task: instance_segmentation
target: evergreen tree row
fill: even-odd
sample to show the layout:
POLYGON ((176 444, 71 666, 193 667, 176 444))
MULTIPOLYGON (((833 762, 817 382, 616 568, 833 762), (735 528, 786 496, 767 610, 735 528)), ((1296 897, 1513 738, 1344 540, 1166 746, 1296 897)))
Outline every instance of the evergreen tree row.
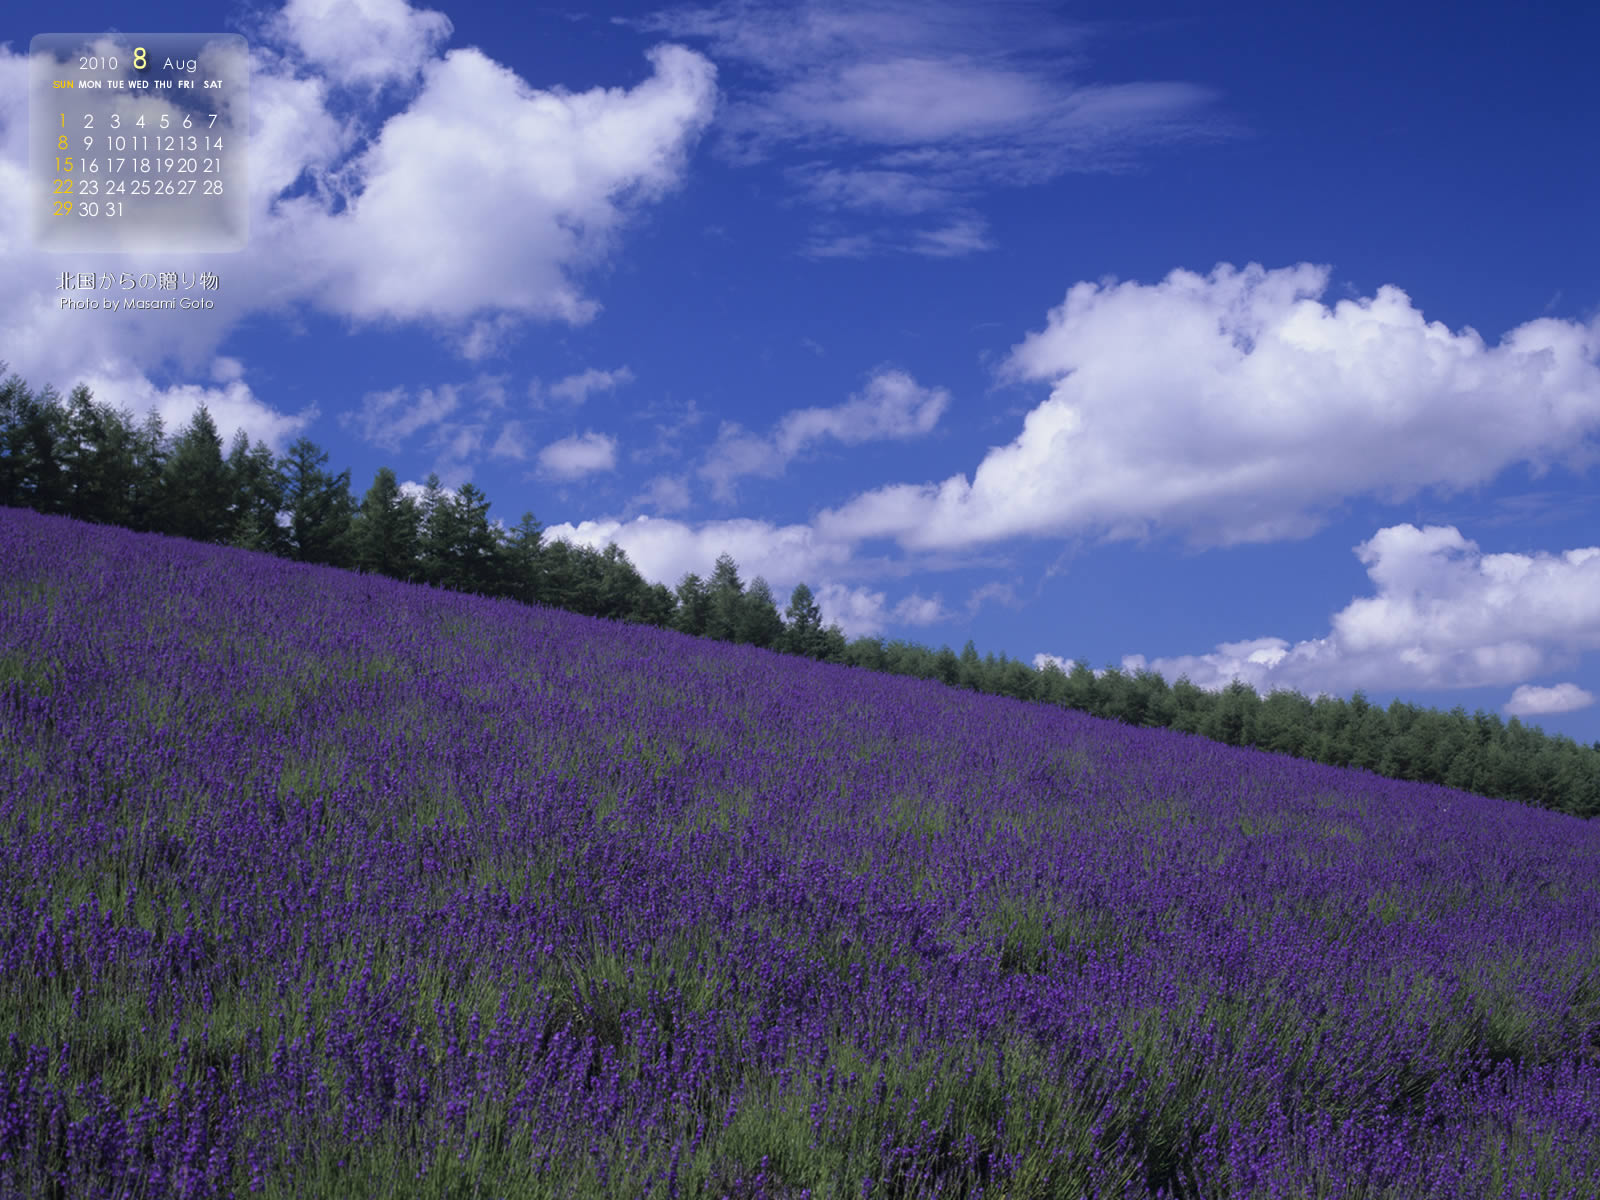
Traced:
POLYGON ((331 472, 326 451, 302 437, 282 457, 240 432, 225 452, 215 422, 204 407, 172 438, 154 413, 141 421, 97 401, 83 384, 62 400, 48 385, 36 394, 15 374, 0 382, 0 504, 233 546, 450 589, 557 607, 582 614, 677 629, 682 632, 1080 710, 1135 725, 1162 727, 1402 779, 1433 782, 1588 817, 1600 816, 1600 741, 1588 747, 1488 713, 1372 705, 1359 690, 1349 701, 1278 690, 1263 698, 1242 681, 1213 693, 1182 679, 1171 685, 1153 672, 1092 671, 1080 662, 1069 672, 979 652, 970 640, 961 652, 866 636, 848 643, 837 625, 824 626, 812 591, 797 584, 782 615, 764 578, 744 583, 731 556, 719 556, 709 579, 690 572, 672 589, 645 581, 619 546, 596 550, 546 538, 532 512, 507 529, 489 520, 489 498, 471 482, 451 494, 431 474, 419 498, 404 493, 393 470, 381 467, 359 503, 352 495, 349 471, 331 472))
POLYGON ((359 503, 352 494, 350 472, 329 470, 327 452, 301 437, 280 457, 240 432, 226 451, 214 420, 204 406, 171 438, 155 414, 142 421, 95 400, 82 384, 63 401, 48 386, 36 394, 14 374, 0 383, 0 504, 260 551, 304 562, 354 569, 453 590, 544 604, 592 616, 645 623, 733 642, 841 660, 846 640, 836 626, 824 628, 811 591, 801 583, 791 596, 785 622, 768 582, 758 576, 746 587, 731 556, 720 557, 709 580, 690 573, 673 589, 645 582, 620 546, 600 550, 544 539, 542 525, 528 512, 509 530, 490 521, 490 499, 471 482, 451 494, 430 474, 419 498, 404 493, 392 468, 381 467, 359 503))

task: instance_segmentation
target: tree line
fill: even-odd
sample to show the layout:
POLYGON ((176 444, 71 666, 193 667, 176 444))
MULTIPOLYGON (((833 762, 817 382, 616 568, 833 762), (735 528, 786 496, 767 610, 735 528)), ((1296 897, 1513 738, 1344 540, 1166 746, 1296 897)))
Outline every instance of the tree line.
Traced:
POLYGON ((141 420, 96 400, 81 383, 64 400, 47 385, 36 393, 14 374, 0 382, 0 505, 261 551, 293 559, 662 628, 1072 709, 1134 725, 1167 728, 1395 778, 1438 783, 1586 817, 1600 816, 1600 741, 1589 747, 1489 713, 1371 704, 1359 690, 1349 700, 1278 690, 1264 697, 1240 680, 1215 693, 1181 678, 1171 686, 1155 672, 1092 671, 1080 661, 1069 671, 979 652, 970 640, 961 652, 876 637, 847 638, 836 624, 825 625, 810 587, 797 584, 782 615, 770 585, 758 576, 746 585, 732 556, 721 554, 708 578, 686 573, 674 589, 644 580, 620 546, 593 548, 550 539, 530 511, 510 528, 489 520, 489 498, 471 482, 450 493, 430 474, 419 497, 403 492, 393 469, 381 467, 359 501, 351 491, 350 471, 331 471, 327 453, 307 438, 297 439, 281 457, 240 431, 225 450, 214 420, 204 405, 172 436, 154 412, 141 420))

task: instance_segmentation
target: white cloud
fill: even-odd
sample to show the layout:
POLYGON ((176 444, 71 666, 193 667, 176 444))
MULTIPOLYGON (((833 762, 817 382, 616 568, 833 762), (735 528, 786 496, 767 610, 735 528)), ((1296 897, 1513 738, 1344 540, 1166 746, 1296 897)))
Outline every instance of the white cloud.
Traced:
MULTIPOLYGON (((1078 664, 1076 660, 1063 658, 1059 656, 1041 652, 1034 655, 1032 662, 1034 668, 1041 671, 1049 664, 1053 664, 1063 672, 1069 674, 1077 668, 1078 664)), ((1110 668, 1091 668, 1090 671, 1094 678, 1098 679, 1103 677, 1109 673, 1110 668)), ((1123 669, 1130 671, 1137 669, 1128 665, 1129 660, 1125 659, 1123 669)))
POLYGON ((432 469, 452 486, 471 479, 475 467, 485 456, 523 460, 529 452, 526 430, 520 421, 502 419, 507 402, 503 375, 480 375, 467 382, 417 388, 398 387, 365 394, 359 408, 339 414, 339 423, 372 444, 392 453, 400 451, 408 440, 419 436, 436 457, 432 469))
MULTIPOLYGON (((735 92, 718 127, 723 151, 736 162, 758 161, 784 145, 802 146, 813 159, 791 173, 802 194, 823 209, 915 214, 958 212, 984 189, 1039 182, 1072 170, 1104 170, 1128 163, 1135 148, 1163 141, 1222 136, 1222 124, 1205 116, 1213 93, 1182 83, 1085 84, 1071 81, 1088 29, 1071 26, 1038 0, 990 0, 979 7, 942 0, 819 0, 765 4, 739 0, 706 7, 672 9, 633 23, 678 37, 706 39, 711 55, 749 66, 751 85, 735 92)), ((841 232, 812 237, 805 252, 813 257, 852 256, 883 250, 951 256, 989 247, 980 223, 948 221, 936 230, 909 238, 841 232)))
POLYGON ((613 470, 616 464, 616 440, 608 435, 588 432, 559 440, 544 447, 538 454, 539 471, 547 477, 559 480, 573 480, 589 474, 613 470))
POLYGON ((605 371, 591 368, 581 373, 567 376, 549 387, 549 395, 575 404, 582 404, 592 392, 611 390, 633 381, 635 375, 625 366, 612 371, 605 371))
POLYGON ((442 13, 411 8, 404 0, 289 0, 268 25, 274 35, 294 46, 314 68, 333 81, 346 86, 380 87, 388 83, 410 83, 452 31, 452 22, 442 13))
POLYGON ((490 454, 495 457, 512 459, 520 461, 527 458, 529 451, 526 433, 522 421, 510 421, 502 429, 490 450, 490 454))
POLYGON ((882 592, 835 583, 826 583, 814 589, 814 595, 824 625, 837 624, 848 638, 879 634, 887 625, 886 596, 882 592))
MULTIPOLYGON (((21 205, 0 205, 0 273, 16 284, 0 295, 0 339, 11 368, 37 386, 51 381, 63 392, 83 380, 107 398, 172 408, 177 401, 147 376, 160 363, 203 372, 238 324, 258 312, 295 322, 305 303, 356 320, 419 322, 433 327, 469 359, 498 352, 530 318, 585 322, 599 310, 577 283, 578 274, 613 250, 630 214, 678 184, 690 150, 716 107, 715 69, 705 57, 679 46, 658 46, 647 53, 651 72, 631 88, 539 89, 473 47, 438 54, 451 25, 443 15, 394 0, 292 0, 251 39, 250 244, 227 261, 210 311, 93 322, 56 306, 60 257, 33 250, 21 205), (412 86, 397 112, 380 121, 373 94, 387 82, 412 86), (508 220, 463 219, 489 194, 508 220), (359 92, 333 97, 342 84, 359 92)), ((0 45, 0 195, 22 195, 26 185, 27 57, 0 45)), ((236 409, 241 426, 275 439, 304 427, 306 416, 281 413, 250 394, 243 365, 209 402, 215 412, 236 409)), ((157 254, 75 255, 74 271, 138 274, 212 267, 157 254)))
POLYGON ((733 480, 749 474, 772 478, 781 475, 790 461, 810 446, 830 438, 849 446, 877 440, 905 440, 929 434, 950 404, 950 395, 943 389, 922 387, 904 371, 881 369, 872 375, 863 391, 853 394, 847 403, 829 408, 807 408, 788 412, 768 436, 751 435, 734 423, 724 424, 701 469, 701 476, 711 481, 718 497, 729 498, 733 480))
POLYGON ((880 633, 891 624, 912 625, 930 625, 949 619, 950 615, 938 597, 927 597, 914 593, 891 607, 884 592, 860 586, 853 587, 835 582, 826 582, 813 590, 824 624, 838 624, 847 637, 872 636, 880 633))
POLYGON ((880 240, 869 234, 841 234, 837 235, 821 235, 810 238, 800 252, 805 257, 822 259, 831 258, 861 258, 872 254, 880 245, 880 240))
POLYGON ((483 457, 486 451, 486 428, 481 424, 450 423, 440 426, 431 442, 438 455, 435 470, 443 482, 453 487, 463 484, 472 478, 474 464, 483 457))
POLYGON ((969 595, 967 602, 967 611, 969 616, 975 616, 984 603, 993 602, 1014 606, 1017 602, 1013 585, 994 581, 975 588, 969 595))
POLYGON ((311 406, 294 415, 286 415, 259 400, 246 383, 230 375, 238 363, 223 357, 214 361, 211 374, 222 386, 179 385, 161 390, 141 374, 126 371, 108 375, 93 371, 79 373, 72 378, 88 386, 95 399, 115 409, 125 408, 137 416, 153 411, 159 415, 169 436, 176 433, 188 423, 203 402, 214 421, 226 447, 237 432, 243 431, 252 441, 261 440, 279 454, 318 417, 318 410, 311 406))
POLYGON ((691 505, 691 493, 684 478, 664 475, 654 478, 633 502, 634 508, 647 507, 659 514, 667 514, 682 511, 691 505))
POLYGON ((988 236, 986 221, 971 217, 954 221, 940 228, 916 234, 912 248, 914 252, 931 257, 953 257, 993 248, 995 244, 988 236))
MULTIPOLYGON (((1122 661, 1130 671, 1146 665, 1171 681, 1185 674, 1198 686, 1217 690, 1237 676, 1264 692, 1278 686, 1307 693, 1349 693, 1357 688, 1390 690, 1466 688, 1510 684, 1571 667, 1581 654, 1600 648, 1600 546, 1550 553, 1484 553, 1454 527, 1399 525, 1384 528, 1355 549, 1375 586, 1375 594, 1356 598, 1334 615, 1327 635, 1292 644, 1276 636, 1219 644, 1211 653, 1153 659, 1131 654, 1122 661)), ((1512 703, 1537 703, 1552 691, 1570 700, 1575 694, 1557 689, 1520 688, 1512 703)))
MULTIPOLYGON (((399 483, 399 492, 420 505, 428 493, 425 484, 416 481, 409 480, 399 483)), ((454 500, 458 493, 456 488, 445 484, 441 481, 439 492, 441 499, 448 500, 454 500)))
POLYGON ((471 319, 466 329, 453 338, 458 353, 463 359, 473 362, 501 355, 517 337, 521 321, 510 314, 500 313, 489 316, 476 316, 471 319))
POLYGON ((903 214, 917 214, 949 207, 952 202, 952 191, 908 171, 892 171, 867 168, 855 169, 834 167, 813 163, 790 170, 790 177, 806 191, 814 203, 824 208, 874 210, 903 214))
POLYGON ((1575 711, 1591 706, 1595 701, 1595 695, 1571 682, 1546 687, 1525 685, 1516 688, 1510 700, 1503 708, 1508 715, 1522 716, 1543 715, 1575 711))
POLYGON ((705 522, 695 527, 676 520, 641 515, 625 522, 607 519, 550 526, 549 536, 600 549, 612 541, 620 546, 646 579, 674 586, 686 572, 708 576, 719 554, 729 552, 739 564, 744 577, 764 576, 775 588, 818 576, 819 568, 848 560, 848 547, 820 545, 808 527, 801 525, 775 526, 767 522, 747 519, 705 522))
POLYGON ((368 393, 363 399, 360 410, 340 414, 340 423, 348 428, 353 428, 365 439, 390 452, 398 450, 402 442, 419 431, 435 425, 457 411, 461 403, 460 387, 444 385, 437 388, 421 388, 415 392, 403 387, 368 393))
POLYGON ((655 198, 677 183, 689 145, 708 120, 714 103, 714 69, 703 57, 677 46, 659 46, 648 53, 656 74, 631 91, 595 89, 582 94, 536 90, 476 49, 455 50, 424 65, 422 89, 406 109, 392 117, 340 179, 350 207, 334 216, 317 206, 304 218, 302 259, 316 266, 316 296, 325 307, 360 318, 463 320, 490 309, 582 324, 599 310, 572 282, 572 272, 611 249, 626 204, 655 198), (463 219, 486 195, 516 217, 506 222, 463 219))
POLYGON ((916 592, 898 602, 893 611, 894 620, 900 623, 914 625, 924 625, 938 623, 950 619, 951 615, 944 606, 939 596, 925 597, 916 592))
POLYGON ((227 384, 240 380, 244 372, 243 364, 237 359, 225 356, 218 356, 212 361, 211 376, 214 382, 227 384))
POLYGON ((1079 283, 1040 330, 1015 347, 1004 372, 1011 378, 1053 382, 1051 396, 1031 411, 1013 442, 989 450, 971 478, 958 474, 939 483, 890 485, 819 516, 819 531, 843 541, 889 535, 908 548, 955 548, 1011 538, 1089 531, 1120 539, 1173 529, 1200 545, 1266 541, 1307 535, 1319 526, 1328 507, 1365 494, 1394 502, 1429 487, 1446 491, 1481 484, 1512 464, 1582 466, 1594 456, 1592 437, 1600 422, 1600 326, 1542 318, 1515 328, 1491 348, 1470 328, 1455 333, 1423 318, 1400 289, 1384 286, 1371 298, 1320 303, 1330 272, 1310 264, 1270 271, 1253 264, 1241 271, 1222 264, 1207 277, 1176 270, 1159 284, 1079 283))
POLYGON ((868 231, 838 233, 838 222, 820 222, 813 227, 812 235, 799 250, 800 256, 816 259, 839 258, 863 258, 892 254, 910 254, 938 258, 954 257, 995 248, 995 242, 989 237, 987 224, 981 217, 967 215, 952 215, 941 225, 920 229, 877 226, 868 231))

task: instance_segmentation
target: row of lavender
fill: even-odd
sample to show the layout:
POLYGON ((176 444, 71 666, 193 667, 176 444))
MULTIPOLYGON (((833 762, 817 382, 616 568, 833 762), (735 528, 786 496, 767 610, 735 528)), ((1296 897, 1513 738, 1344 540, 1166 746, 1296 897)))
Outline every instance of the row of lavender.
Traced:
POLYGON ((1600 1181, 1600 827, 1569 817, 895 678, 194 544, 0 509, 0 1196, 426 1195, 447 1196, 1595 1196, 1600 1181))

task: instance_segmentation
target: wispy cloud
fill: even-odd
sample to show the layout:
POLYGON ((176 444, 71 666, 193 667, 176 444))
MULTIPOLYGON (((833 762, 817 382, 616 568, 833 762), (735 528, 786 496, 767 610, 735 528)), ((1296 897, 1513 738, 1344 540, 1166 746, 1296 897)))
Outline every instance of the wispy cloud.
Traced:
POLYGON ((453 384, 434 388, 411 389, 400 387, 367 393, 358 410, 340 415, 341 424, 353 429, 369 442, 391 452, 398 450, 404 441, 420 430, 435 426, 457 411, 461 403, 461 389, 453 384))
POLYGON ((471 478, 486 457, 521 460, 528 456, 528 430, 522 420, 506 418, 507 399, 504 375, 482 374, 468 381, 415 388, 399 387, 367 393, 357 408, 337 414, 340 425, 382 449, 395 454, 420 444, 434 454, 433 470, 453 487, 471 478))
POLYGON ((850 446, 876 440, 904 440, 930 433, 950 404, 950 394, 943 389, 922 387, 907 372, 882 368, 870 377, 865 388, 843 405, 794 410, 786 414, 769 434, 750 434, 734 423, 724 424, 700 471, 720 498, 731 498, 731 483, 743 476, 777 477, 793 459, 808 447, 828 439, 850 446))
POLYGON ((624 366, 613 370, 603 370, 591 368, 577 374, 566 376, 550 386, 548 390, 550 396, 578 405, 584 403, 590 395, 597 392, 613 390, 634 380, 633 371, 624 366))
POLYGON ((891 252, 956 255, 990 248, 980 222, 962 216, 986 190, 1043 182, 1067 172, 1124 168, 1149 146, 1174 140, 1225 137, 1229 129, 1213 113, 1210 90, 1181 82, 1096 83, 1085 79, 1091 34, 1039 0, 990 0, 978 5, 946 0, 875 0, 867 2, 756 3, 738 0, 707 7, 666 9, 629 25, 705 43, 712 57, 744 69, 737 79, 725 82, 730 99, 718 124, 719 146, 733 162, 756 162, 793 149, 809 157, 787 171, 799 194, 821 209, 917 217, 944 214, 942 223, 900 237, 852 230, 813 233, 805 253, 820 258, 891 252))

